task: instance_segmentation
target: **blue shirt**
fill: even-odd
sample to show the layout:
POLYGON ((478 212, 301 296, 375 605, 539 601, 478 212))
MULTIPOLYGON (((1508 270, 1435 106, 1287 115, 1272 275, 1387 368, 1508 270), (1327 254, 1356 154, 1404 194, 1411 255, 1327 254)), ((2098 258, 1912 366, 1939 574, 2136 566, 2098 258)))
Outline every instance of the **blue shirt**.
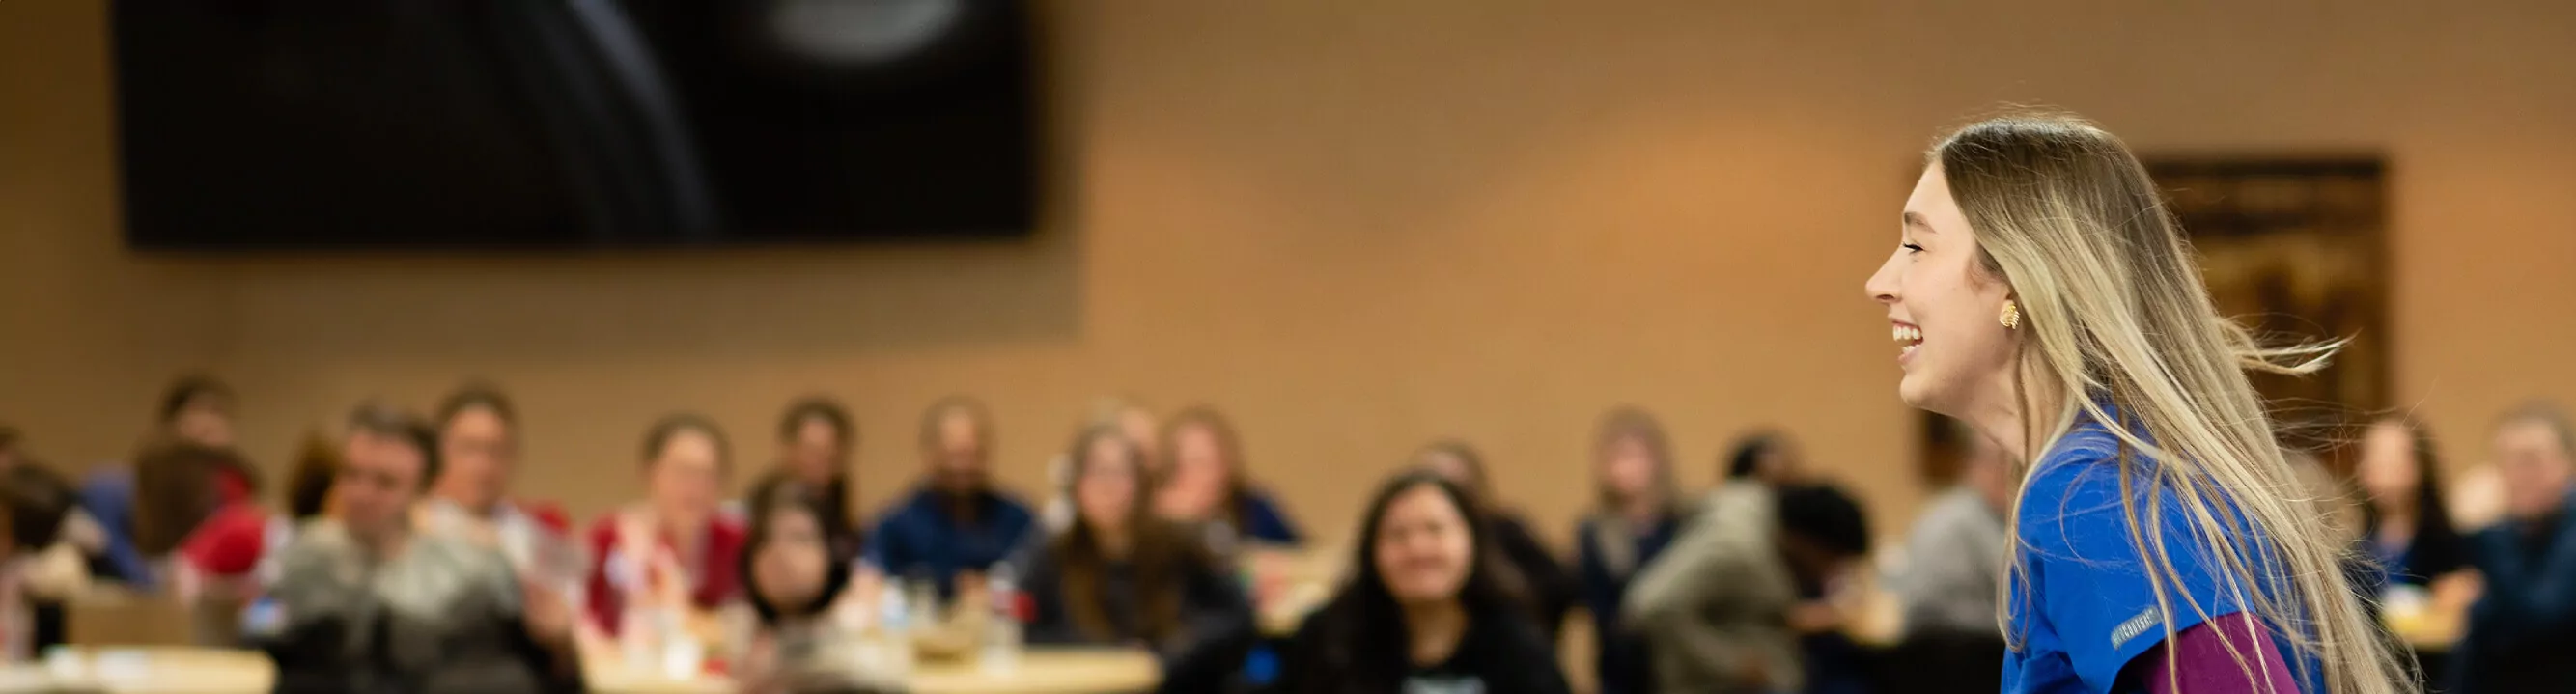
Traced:
POLYGON ((114 577, 141 591, 152 589, 156 584, 150 561, 134 544, 132 513, 134 498, 134 476, 131 468, 121 466, 94 473, 85 480, 80 493, 80 504, 100 525, 105 539, 104 560, 114 577))
POLYGON ((2568 691, 2576 687, 2576 661, 2567 656, 2576 650, 2576 509, 2576 495, 2569 496, 2558 513, 2540 524, 2509 520, 2480 531, 2471 538, 2476 567, 2485 578, 2486 587, 2470 611, 2465 636, 2453 649, 2450 669, 2455 680, 2446 691, 2480 694, 2485 692, 2568 691))
POLYGON ((925 576, 939 583, 943 595, 948 594, 952 580, 962 570, 982 571, 1013 556, 1033 528, 1035 517, 1026 505, 999 492, 983 492, 976 497, 972 522, 963 522, 951 515, 949 501, 936 490, 921 490, 879 518, 865 545, 862 561, 895 581, 925 576))
MULTIPOLYGON (((2214 558, 2192 527, 2181 501, 2169 491, 2145 483, 2155 462, 2133 452, 2123 462, 2120 441, 2100 424, 2087 420, 2053 444, 2030 475, 2017 510, 2022 573, 2008 586, 2008 623, 2022 646, 2005 654, 2002 692, 2044 694, 2126 694, 2114 688, 2122 667, 2165 640, 2168 617, 2160 609, 2149 578, 2156 565, 2144 559, 2130 531, 2121 496, 2120 464, 2131 465, 2131 502, 2160 505, 2159 533, 2179 581, 2167 587, 2172 632, 2178 634, 2209 619, 2245 610, 2213 571, 2214 558)), ((2302 654, 2287 669, 2300 675, 2307 692, 2322 694, 2322 669, 2312 655, 2302 654)), ((2249 552, 2247 562, 2256 572, 2278 572, 2277 564, 2249 552)), ((2280 654, 2297 653, 2279 642, 2274 644, 2280 654)), ((2250 594, 2261 587, 2250 582, 2239 587, 2250 594)), ((2148 522, 2142 506, 2138 521, 2148 522)))

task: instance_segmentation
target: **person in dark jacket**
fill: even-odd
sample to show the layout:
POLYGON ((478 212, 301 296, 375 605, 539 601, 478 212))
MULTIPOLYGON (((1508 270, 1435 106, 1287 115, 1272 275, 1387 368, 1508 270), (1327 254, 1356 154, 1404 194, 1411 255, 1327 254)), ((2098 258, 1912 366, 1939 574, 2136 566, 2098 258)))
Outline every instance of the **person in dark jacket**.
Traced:
POLYGON ((1071 526, 1045 546, 1032 563, 1027 584, 1036 610, 1027 635, 1033 644, 1142 645, 1156 652, 1164 669, 1161 692, 1207 692, 1221 690, 1256 638, 1251 603, 1199 540, 1181 527, 1153 516, 1140 450, 1114 426, 1085 428, 1069 453, 1075 512, 1071 526))
POLYGON ((2508 518, 2471 539, 2476 568, 2485 576, 2486 588, 2472 608, 2463 640, 2455 647, 2451 667, 2456 682, 2448 691, 2461 694, 2576 691, 2576 604, 2576 513, 2576 483, 2571 483, 2571 458, 2576 458, 2576 435, 2563 412, 2548 404, 2532 404, 2508 415, 2497 428, 2493 444, 2499 472, 2506 482, 2508 518))
POLYGON ((245 621, 252 640, 275 660, 277 693, 386 692, 400 694, 496 694, 582 691, 583 685, 572 633, 575 613, 566 595, 518 580, 501 551, 458 537, 416 531, 410 514, 440 467, 435 437, 426 422, 384 408, 372 408, 354 421, 334 495, 338 503, 335 516, 314 522, 284 549, 265 605, 245 621))
MULTIPOLYGON (((2435 448, 2426 425, 2412 418, 2390 417, 2374 422, 2363 436, 2354 475, 2364 497, 2361 507, 2361 531, 2357 539, 2363 556, 2371 560, 2357 588, 2373 599, 2399 588, 2432 589, 2436 600, 2462 600, 2470 593, 2468 539, 2454 527, 2446 501, 2435 448)), ((2364 604, 2376 607, 2382 601, 2375 599, 2364 604)))
POLYGON ((1485 512, 1485 519, 1500 557, 1529 594, 1534 616, 1551 641, 1556 642, 1564 621, 1580 594, 1580 585, 1565 563, 1539 540, 1523 515, 1496 502, 1480 453, 1463 441, 1446 440, 1432 443, 1415 456, 1418 464, 1467 490, 1485 512))
POLYGON ((1555 650, 1528 614, 1493 552, 1471 494, 1438 475, 1416 470, 1387 482, 1369 504, 1356 545, 1353 573, 1334 598, 1304 622, 1293 639, 1277 691, 1281 694, 1568 694, 1571 690, 1556 663, 1555 650))
POLYGON ((1582 602, 1590 614, 1595 630, 1597 677, 1602 694, 1634 694, 1653 691, 1652 675, 1643 638, 1626 626, 1621 607, 1632 578, 1664 552, 1692 512, 1675 484, 1668 440, 1659 422, 1644 410, 1625 408, 1610 412, 1599 426, 1593 451, 1598 500, 1595 509, 1582 519, 1576 532, 1578 573, 1582 602))
POLYGON ((857 558, 864 536, 848 509, 850 475, 848 470, 850 458, 860 442, 855 422, 839 402, 816 395, 792 402, 780 419, 778 434, 782 451, 777 466, 754 483, 744 498, 756 504, 783 494, 797 495, 819 512, 834 558, 845 561, 857 558))

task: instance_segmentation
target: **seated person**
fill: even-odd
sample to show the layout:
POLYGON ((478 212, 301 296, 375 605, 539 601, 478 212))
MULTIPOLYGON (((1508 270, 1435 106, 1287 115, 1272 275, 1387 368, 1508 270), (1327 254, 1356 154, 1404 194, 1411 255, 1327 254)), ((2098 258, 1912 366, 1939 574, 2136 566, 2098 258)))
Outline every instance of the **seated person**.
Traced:
POLYGON ((2476 694, 2495 692, 2576 692, 2576 604, 2576 499, 2576 431, 2562 412, 2547 404, 2532 404, 2508 416, 2496 429, 2493 442, 2497 472, 2505 479, 2505 518, 2470 539, 2476 569, 2485 577, 2485 590, 2470 610, 2465 636, 2454 648, 2450 665, 2455 682, 2446 691, 2476 694))
POLYGON ((1829 605, 1801 602, 1802 586, 1822 583, 1868 552, 1866 524, 1857 505, 1831 486, 1790 484, 1778 488, 1750 478, 1728 484, 1711 493, 1671 547, 1637 576, 1626 595, 1624 609, 1629 625, 1644 637, 1660 691, 1717 692, 1805 691, 1807 672, 1800 635, 1829 630, 1841 620, 1829 605))
POLYGON ((7 540, 0 548, 0 657, 9 662, 21 662, 45 648, 63 643, 66 635, 65 600, 77 594, 89 581, 88 554, 104 547, 98 529, 78 509, 70 481, 39 462, 14 453, 0 470, 0 537, 7 540))
POLYGON ((747 543, 742 554, 741 572, 747 579, 747 601, 759 623, 734 675, 745 693, 762 694, 809 691, 820 685, 864 684, 865 674, 853 672, 843 657, 849 649, 832 647, 846 636, 828 618, 835 603, 851 583, 850 565, 832 557, 826 510, 804 495, 784 490, 755 500, 747 543))
POLYGON ((1432 473, 1416 472, 1398 476, 1377 493, 1364 516, 1353 576, 1333 599, 1306 620, 1294 637, 1276 692, 1287 694, 1405 694, 1467 692, 1491 694, 1565 694, 1571 690, 1557 664, 1555 650, 1497 574, 1473 502, 1465 491, 1432 473))
POLYGON ((106 464, 81 482, 81 502, 104 535, 100 574, 146 590, 157 585, 162 576, 156 564, 205 517, 224 504, 255 497, 256 472, 233 456, 230 463, 202 473, 189 465, 174 464, 180 457, 207 464, 211 458, 194 453, 204 449, 228 451, 234 446, 233 419, 234 393, 227 385, 208 377, 192 375, 180 378, 167 391, 158 410, 155 428, 131 465, 106 464))
POLYGON ((571 538, 568 519, 561 509, 550 503, 513 498, 509 491, 520 457, 516 410, 504 393, 490 386, 468 385, 449 394, 438 407, 436 424, 444 463, 429 500, 423 506, 427 529, 462 535, 500 547, 521 571, 560 581, 577 580, 579 567, 540 566, 538 547, 559 547, 571 538))
POLYGON ((1575 568, 1582 601, 1590 614, 1594 637, 1594 673, 1601 694, 1639 694, 1655 691, 1643 639, 1624 622, 1620 607, 1636 574, 1666 551, 1690 513, 1692 501, 1678 493, 1667 434, 1656 418, 1640 408, 1617 408, 1604 416, 1595 430, 1591 464, 1595 487, 1594 507, 1583 515, 1575 531, 1575 568))
POLYGON ((950 397, 933 404, 923 416, 919 442, 929 477, 919 489, 884 513, 875 524, 862 552, 864 567, 871 575, 905 583, 926 582, 934 585, 943 599, 956 596, 960 584, 1017 555, 1037 527, 1035 515, 1025 503, 993 487, 988 473, 992 432, 991 417, 982 403, 967 397, 950 397))
POLYGON ((819 511, 836 560, 847 562, 856 558, 864 537, 848 511, 850 457, 859 443, 857 427, 845 408, 830 398, 812 397, 793 402, 781 419, 779 431, 781 450, 777 466, 752 484, 745 498, 756 504, 782 493, 794 493, 819 511))
POLYGON ((410 511, 439 467, 433 435, 425 423, 395 411, 377 410, 362 417, 346 438, 345 463, 333 490, 337 515, 312 524, 279 554, 279 573, 268 593, 274 613, 252 639, 277 661, 276 691, 284 693, 401 692, 420 694, 499 694, 582 691, 580 669, 571 636, 575 613, 557 593, 520 583, 498 551, 457 538, 415 532, 410 511))
POLYGON ((2443 490, 2438 458, 2428 431, 2420 421, 2393 416, 2373 423, 2362 438, 2354 475, 2363 494, 2360 534, 2356 541, 2372 561, 2359 586, 2365 596, 2383 599, 2363 603, 2377 609, 2396 590, 2419 589, 2429 591, 2437 602, 2447 606, 2465 605, 2475 594, 2475 580, 2469 573, 2468 541, 2453 525, 2443 490))
POLYGON ((1069 453, 1076 515, 1070 527, 1046 546, 1032 563, 1027 583, 1036 610, 1027 637, 1033 643, 1143 646, 1154 650, 1164 667, 1162 692, 1207 692, 1220 690, 1255 638, 1251 605, 1214 556, 1182 527, 1154 518, 1140 450, 1113 425, 1086 428, 1069 453))
POLYGON ((1573 572, 1537 538, 1522 514, 1503 508, 1495 502, 1480 454, 1462 440, 1434 442, 1416 455, 1417 463, 1469 491, 1487 513, 1486 522, 1495 542, 1493 548, 1514 573, 1517 580, 1530 595, 1534 615, 1553 643, 1574 603, 1579 599, 1581 588, 1573 572))
POLYGON ((1219 552, 1232 555, 1243 543, 1291 548, 1302 544, 1302 533, 1275 500, 1251 481, 1244 466, 1239 438, 1230 423, 1214 409, 1202 406, 1181 411, 1166 425, 1160 450, 1169 458, 1159 476, 1158 511, 1167 519, 1202 527, 1219 552))
POLYGON ((211 594, 246 598, 257 592, 266 577, 254 575, 271 553, 289 544, 298 526, 321 517, 339 468, 339 447, 321 436, 310 437, 299 456, 289 480, 286 514, 275 513, 255 502, 237 501, 226 505, 188 537, 180 548, 174 585, 183 600, 211 594))
POLYGON ((643 467, 648 490, 646 502, 603 516, 589 534, 593 562, 588 581, 588 606, 593 625, 610 636, 618 634, 628 608, 679 610, 690 617, 704 617, 738 595, 739 555, 748 533, 737 518, 719 512, 720 495, 730 464, 726 441, 713 422, 697 415, 674 415, 658 422, 647 431, 643 467))
MULTIPOLYGON (((213 448, 184 441, 151 446, 137 460, 130 508, 131 550, 148 560, 147 585, 159 585, 177 575, 173 568, 186 564, 180 552, 189 538, 228 507, 255 503, 255 485, 240 495, 226 479, 246 479, 250 464, 229 448, 213 448)), ((181 585, 179 590, 193 596, 193 586, 181 585)))
POLYGON ((1901 598, 1909 637, 1973 636, 2000 639, 2000 587, 2009 553, 2007 525, 2014 487, 2011 464, 2003 451, 1979 434, 1962 425, 1953 427, 1953 437, 1964 444, 1954 482, 1932 499, 1909 532, 1905 554, 1909 565, 1893 586, 1901 598))

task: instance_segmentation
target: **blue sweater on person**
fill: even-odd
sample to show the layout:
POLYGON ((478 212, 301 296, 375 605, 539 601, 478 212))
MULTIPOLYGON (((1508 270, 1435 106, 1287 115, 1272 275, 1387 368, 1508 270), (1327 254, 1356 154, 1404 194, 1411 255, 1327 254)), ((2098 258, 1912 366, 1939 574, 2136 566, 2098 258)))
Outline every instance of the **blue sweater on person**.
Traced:
POLYGON ((1246 489, 1240 500, 1241 526, 1238 531, 1244 538, 1275 546, 1294 547, 1302 544, 1302 533, 1270 494, 1259 489, 1246 489))
POLYGON ((981 572, 1018 554, 1036 527, 1035 516, 1025 504, 1003 493, 991 491, 979 493, 972 501, 976 508, 971 520, 961 520, 951 513, 950 501, 939 491, 925 488, 914 493, 909 499, 887 511, 875 524, 863 546, 863 561, 893 580, 925 579, 937 582, 943 596, 953 590, 952 579, 962 571, 981 572))
POLYGON ((92 474, 84 480, 79 493, 79 504, 100 524, 105 542, 103 563, 113 578, 137 590, 148 591, 156 585, 150 560, 135 546, 132 516, 135 492, 133 471, 128 467, 115 467, 92 474))
POLYGON ((2535 523, 2508 521, 2475 533, 2469 542, 2475 567, 2485 578, 2485 590, 2469 612, 2466 634, 2454 648, 2450 669, 2456 682, 2447 690, 2456 694, 2485 694, 2491 692, 2576 691, 2576 635, 2576 512, 2576 495, 2571 495, 2554 515, 2535 523))

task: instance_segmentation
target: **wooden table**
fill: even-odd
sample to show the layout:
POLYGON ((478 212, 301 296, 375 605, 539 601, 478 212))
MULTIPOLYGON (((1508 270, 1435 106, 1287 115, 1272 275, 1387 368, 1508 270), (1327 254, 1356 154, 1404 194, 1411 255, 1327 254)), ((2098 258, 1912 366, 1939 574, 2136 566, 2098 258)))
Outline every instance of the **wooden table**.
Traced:
POLYGON ((1247 552, 1243 560, 1254 577, 1252 589, 1259 629, 1266 637, 1281 638, 1292 636, 1309 614, 1329 601, 1348 570, 1348 552, 1340 550, 1303 550, 1260 549, 1247 552))
POLYGON ((13 694, 261 694, 271 690, 275 680, 274 665, 265 655, 254 651, 175 647, 79 649, 82 666, 79 673, 54 673, 44 664, 17 665, 0 670, 0 693, 13 694))
MULTIPOLYGON (((1008 672, 987 673, 973 660, 919 664, 907 684, 910 694, 1121 694, 1151 691, 1160 681, 1160 666, 1150 653, 1135 649, 1032 648, 1024 652, 1018 667, 1008 672)), ((592 691, 604 694, 729 694, 735 690, 731 681, 718 675, 688 679, 667 678, 657 673, 629 671, 612 667, 595 670, 587 676, 592 691)))
MULTIPOLYGON (((264 694, 272 689, 276 675, 273 665, 264 655, 253 651, 172 647, 166 648, 106 649, 81 655, 87 661, 82 676, 57 677, 41 664, 0 668, 0 694, 264 694)), ((1015 671, 986 674, 973 661, 923 664, 907 683, 913 694, 1119 694, 1150 691, 1160 682, 1159 665, 1150 653, 1139 650, 1030 648, 1015 671)), ((626 671, 610 666, 589 672, 591 690, 603 694, 732 694, 732 681, 714 676, 682 680, 626 671)))

